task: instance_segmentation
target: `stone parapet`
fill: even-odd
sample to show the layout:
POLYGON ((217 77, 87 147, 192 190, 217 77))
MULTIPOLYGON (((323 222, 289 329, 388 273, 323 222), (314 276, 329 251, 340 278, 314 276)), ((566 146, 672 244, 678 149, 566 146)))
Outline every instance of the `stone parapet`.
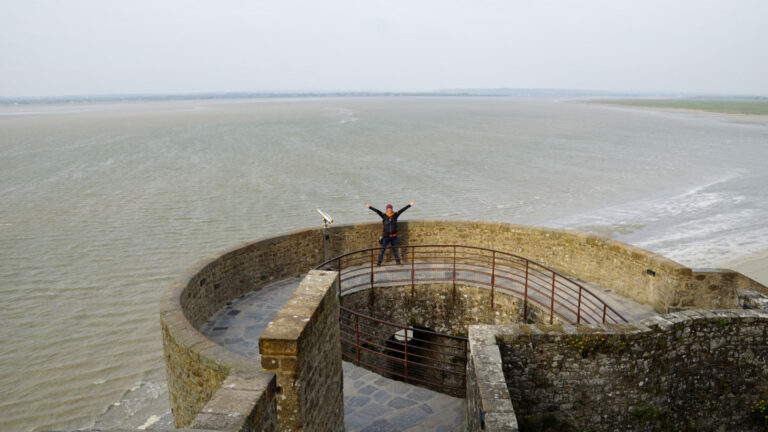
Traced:
POLYGON ((236 371, 229 374, 219 389, 192 422, 190 428, 237 432, 274 432, 278 431, 276 406, 275 402, 276 388, 274 375, 261 373, 245 373, 236 371))
POLYGON ((469 355, 467 367, 467 386, 466 395, 467 417, 467 430, 473 432, 485 431, 490 432, 515 432, 519 430, 517 420, 507 387, 502 367, 502 359, 495 337, 494 326, 472 325, 469 330, 469 355))
POLYGON ((764 424, 755 423, 750 417, 750 409, 758 400, 765 399, 768 386, 768 312, 748 310, 688 311, 653 318, 629 325, 575 326, 564 324, 552 326, 534 325, 470 326, 471 372, 468 387, 473 395, 468 400, 469 424, 475 425, 488 415, 483 403, 490 407, 504 406, 504 394, 497 389, 483 393, 482 382, 487 381, 491 387, 498 379, 498 360, 491 346, 497 345, 507 391, 521 429, 560 428, 565 430, 630 431, 659 430, 738 430, 751 431, 764 430, 764 424))
POLYGON ((314 270, 308 274, 291 297, 260 336, 259 347, 263 369, 276 374, 278 389, 278 421, 280 431, 344 431, 344 415, 339 324, 338 280, 337 273, 314 270))

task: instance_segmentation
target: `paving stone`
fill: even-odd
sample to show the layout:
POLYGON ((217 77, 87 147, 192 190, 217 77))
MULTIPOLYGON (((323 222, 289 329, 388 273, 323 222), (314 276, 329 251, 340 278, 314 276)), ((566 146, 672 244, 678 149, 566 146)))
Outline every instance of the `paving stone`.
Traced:
POLYGON ((391 384, 388 386, 388 390, 393 393, 403 395, 407 393, 412 390, 413 386, 397 381, 390 381, 391 384))
POLYGON ((387 420, 383 419, 379 419, 374 422, 367 427, 362 430, 362 432, 398 432, 398 429, 391 423, 387 420))
POLYGON ((359 413, 364 414, 373 418, 385 417, 388 414, 394 411, 394 409, 374 402, 371 402, 362 408, 358 410, 359 413))
POLYGON ((365 415, 354 413, 349 416, 345 416, 345 428, 347 432, 358 432, 365 428, 369 426, 376 420, 365 415))
POLYGON ((363 369, 358 367, 350 371, 349 376, 352 379, 356 379, 361 377, 367 373, 368 372, 363 369))
POLYGON ((419 408, 426 412, 426 413, 431 414, 434 412, 432 408, 427 404, 422 404, 419 408))
POLYGON ((422 421, 429 416, 426 412, 418 408, 414 408, 402 413, 398 413, 398 415, 393 417, 391 420, 394 425, 400 429, 404 429, 418 425, 422 421))
POLYGON ((397 409, 401 409, 409 407, 417 404, 416 402, 398 396, 394 398, 387 403, 387 406, 397 409))
POLYGON ((377 387, 375 387, 371 385, 368 385, 358 390, 358 393, 365 395, 370 395, 378 390, 377 387))
POLYGON ((345 398, 345 406, 348 405, 351 407, 361 407, 368 403, 370 400, 370 398, 365 396, 351 396, 353 397, 345 398))
POLYGON ((384 390, 380 390, 375 393, 372 396, 375 401, 379 403, 383 403, 392 398, 392 395, 387 392, 384 390))
POLYGON ((407 395, 408 398, 419 401, 427 401, 434 398, 435 392, 425 389, 417 387, 407 395))

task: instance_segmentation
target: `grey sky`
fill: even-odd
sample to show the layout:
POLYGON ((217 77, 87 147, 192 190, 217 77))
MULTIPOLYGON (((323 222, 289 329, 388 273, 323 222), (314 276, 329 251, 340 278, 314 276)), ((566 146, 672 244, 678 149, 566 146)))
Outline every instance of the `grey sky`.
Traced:
POLYGON ((50 0, 0 0, 0 97, 90 94, 192 92, 217 91, 411 91, 453 88, 556 88, 646 91, 757 94, 768 95, 768 0, 707 1, 703 0, 456 1, 452 0, 418 1, 266 1, 50 0))

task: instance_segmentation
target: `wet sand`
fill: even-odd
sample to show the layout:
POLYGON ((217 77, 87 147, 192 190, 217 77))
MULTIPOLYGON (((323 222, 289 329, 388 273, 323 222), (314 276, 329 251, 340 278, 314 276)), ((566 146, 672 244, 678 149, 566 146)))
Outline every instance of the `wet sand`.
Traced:
POLYGON ((728 263, 722 267, 731 269, 741 273, 766 286, 768 286, 768 251, 761 254, 752 256, 728 263))
POLYGON ((634 105, 629 105, 618 103, 612 103, 603 101, 597 102, 588 101, 591 103, 617 108, 636 110, 656 111, 670 113, 685 114, 722 120, 733 123, 758 124, 768 126, 768 115, 727 113, 712 111, 702 109, 676 108, 634 105))

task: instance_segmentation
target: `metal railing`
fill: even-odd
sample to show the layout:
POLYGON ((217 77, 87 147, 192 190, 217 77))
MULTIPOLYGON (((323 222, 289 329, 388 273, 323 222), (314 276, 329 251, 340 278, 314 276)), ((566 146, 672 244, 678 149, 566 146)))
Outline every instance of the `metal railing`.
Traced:
POLYGON ((439 333, 423 328, 405 326, 377 319, 341 306, 340 315, 340 328, 343 358, 386 377, 418 385, 458 397, 464 397, 466 381, 467 338, 439 333))
MULTIPOLYGON (((523 317, 529 317, 529 304, 536 305, 548 315, 549 322, 554 323, 554 316, 565 322, 578 324, 616 323, 627 322, 625 318, 584 286, 543 265, 517 255, 480 247, 453 245, 415 245, 397 247, 402 264, 387 262, 380 266, 376 265, 380 248, 372 248, 351 252, 334 258, 316 267, 338 271, 340 283, 339 296, 375 287, 390 286, 411 286, 411 296, 415 295, 416 285, 428 283, 451 283, 454 301, 456 297, 457 284, 489 288, 489 306, 494 307, 496 293, 516 296, 523 299, 523 317)), ((466 378, 467 339, 461 336, 444 334, 422 328, 397 324, 366 315, 345 307, 340 308, 340 327, 343 358, 390 378, 402 380, 455 396, 464 397, 466 378)))
POLYGON ((621 323, 628 322, 625 318, 586 287, 539 263, 513 254, 480 247, 453 245, 412 245, 397 247, 403 265, 387 262, 380 266, 375 265, 380 248, 372 248, 351 252, 334 258, 317 267, 338 270, 340 282, 340 295, 377 286, 397 286, 410 285, 413 295, 416 285, 424 283, 446 282, 453 284, 453 295, 455 299, 457 283, 490 288, 490 306, 494 307, 496 292, 523 298, 523 316, 528 317, 528 304, 539 305, 548 315, 551 324, 556 316, 564 322, 577 324, 621 323))

